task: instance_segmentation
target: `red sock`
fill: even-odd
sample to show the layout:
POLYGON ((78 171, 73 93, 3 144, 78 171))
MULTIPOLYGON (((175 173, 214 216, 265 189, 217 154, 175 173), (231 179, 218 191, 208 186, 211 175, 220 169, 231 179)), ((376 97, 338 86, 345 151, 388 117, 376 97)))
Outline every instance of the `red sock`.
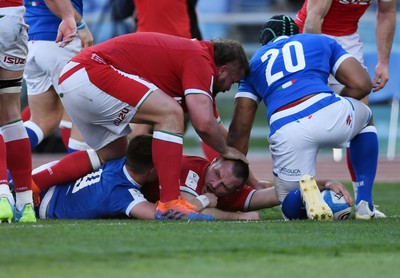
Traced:
POLYGON ((217 152, 202 141, 201 142, 201 146, 206 159, 210 160, 208 161, 212 161, 216 158, 219 158, 220 156, 218 152, 217 152))
POLYGON ((0 184, 8 184, 7 166, 6 159, 4 159, 6 156, 6 149, 5 145, 4 140, 1 134, 0 135, 0 184))
POLYGON ((356 180, 356 179, 353 167, 351 162, 350 155, 350 149, 348 148, 346 148, 346 159, 348 170, 350 174, 352 182, 355 182, 356 180))
POLYGON ((71 134, 71 128, 61 127, 59 127, 60 134, 64 145, 67 150, 68 150, 69 139, 71 134))
POLYGON ((28 138, 24 138, 22 139, 10 141, 5 143, 7 151, 7 166, 13 180, 15 192, 23 192, 31 189, 32 158, 31 153, 30 142, 28 138))
POLYGON ((65 184, 69 182, 74 181, 89 173, 93 171, 91 163, 87 151, 78 151, 73 153, 72 153, 65 156, 57 163, 33 175, 32 177, 35 183, 40 190, 43 191, 55 185, 65 184))
POLYGON ((23 122, 25 122, 29 120, 30 120, 31 115, 30 111, 30 107, 28 106, 26 106, 24 110, 21 113, 21 117, 23 122))
POLYGON ((180 168, 182 157, 183 148, 182 137, 178 135, 167 135, 163 132, 155 131, 153 135, 152 146, 152 152, 153 162, 155 166, 159 180, 160 196, 160 201, 164 203, 176 199, 180 196, 179 180, 180 174, 180 168))

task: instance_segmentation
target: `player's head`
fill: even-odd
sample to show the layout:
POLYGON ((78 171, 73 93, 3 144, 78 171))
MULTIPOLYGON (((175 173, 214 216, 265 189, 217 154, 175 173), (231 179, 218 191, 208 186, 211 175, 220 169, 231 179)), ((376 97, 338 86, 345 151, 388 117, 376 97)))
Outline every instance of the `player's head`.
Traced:
POLYGON ((217 72, 216 79, 213 85, 213 92, 215 96, 219 92, 224 92, 230 90, 232 84, 237 83, 250 71, 249 63, 244 49, 240 43, 236 41, 227 39, 221 39, 219 40, 212 40, 214 48, 214 57, 215 63, 217 67, 217 72))
POLYGON ((217 158, 207 168, 204 180, 204 184, 207 188, 206 187, 207 192, 214 193, 217 197, 221 197, 237 190, 246 183, 249 175, 249 168, 247 164, 240 160, 234 160, 221 158, 217 158))
POLYGON ((152 157, 152 135, 138 135, 132 139, 129 143, 128 148, 126 155, 126 166, 133 170, 136 174, 144 174, 148 171, 154 168, 152 157))
POLYGON ((259 38, 261 45, 264 45, 280 36, 289 36, 294 35, 299 33, 299 29, 297 25, 291 17, 283 15, 275 15, 266 22, 262 27, 260 31, 259 38))

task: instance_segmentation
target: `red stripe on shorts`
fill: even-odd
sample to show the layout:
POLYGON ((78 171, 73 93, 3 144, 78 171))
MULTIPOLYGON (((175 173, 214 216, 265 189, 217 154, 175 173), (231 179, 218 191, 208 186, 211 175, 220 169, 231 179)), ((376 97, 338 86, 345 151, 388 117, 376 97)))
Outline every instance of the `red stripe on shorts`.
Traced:
POLYGON ((58 84, 59 85, 64 81, 71 76, 76 72, 81 69, 85 67, 81 64, 77 64, 77 65, 67 71, 62 75, 61 75, 59 79, 58 84))

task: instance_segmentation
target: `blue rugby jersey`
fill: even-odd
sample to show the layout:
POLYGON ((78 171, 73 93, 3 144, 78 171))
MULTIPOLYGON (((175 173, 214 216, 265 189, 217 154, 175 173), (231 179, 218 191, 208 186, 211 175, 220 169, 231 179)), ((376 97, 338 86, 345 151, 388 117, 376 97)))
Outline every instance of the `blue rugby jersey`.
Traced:
POLYGON ((249 75, 244 79, 240 81, 238 91, 235 97, 248 97, 253 99, 258 102, 263 101, 267 107, 267 118, 270 120, 271 115, 279 108, 303 97, 312 94, 323 92, 334 93, 331 88, 327 85, 329 74, 335 75, 337 69, 342 62, 344 60, 350 56, 337 42, 332 39, 322 35, 310 34, 299 34, 288 37, 283 36, 263 46, 255 53, 250 61, 251 70, 249 75))
POLYGON ((135 182, 129 175, 125 167, 125 158, 106 162, 101 168, 70 184, 60 186, 56 186, 48 208, 47 218, 70 219, 86 219, 109 218, 119 217, 125 215, 129 215, 130 210, 137 204, 146 200, 140 192, 140 185, 135 182))
MULTIPOLYGON (((37 1, 24 0, 24 5, 26 9, 25 16, 26 23, 29 25, 28 33, 29 37, 29 40, 37 40, 54 41, 56 38, 59 24, 61 23, 61 19, 54 15, 50 9, 46 5, 44 0, 35 0, 37 1)), ((72 5, 81 16, 83 9, 83 4, 82 0, 71 0, 72 5)))

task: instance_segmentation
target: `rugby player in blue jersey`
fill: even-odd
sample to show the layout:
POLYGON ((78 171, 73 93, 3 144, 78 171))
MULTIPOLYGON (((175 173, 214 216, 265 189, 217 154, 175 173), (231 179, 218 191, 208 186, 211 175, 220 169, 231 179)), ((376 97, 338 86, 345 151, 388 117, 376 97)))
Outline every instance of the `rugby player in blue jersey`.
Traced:
POLYGON ((28 35, 29 35, 28 48, 29 50, 24 74, 24 78, 26 82, 29 106, 24 110, 23 114, 24 124, 29 136, 32 150, 58 128, 66 148, 71 152, 78 150, 85 150, 90 148, 83 141, 77 131, 73 129, 71 134, 72 123, 64 109, 57 94, 58 88, 58 79, 62 69, 72 57, 79 53, 83 48, 93 45, 93 37, 89 29, 82 16, 83 10, 83 0, 68 0, 73 7, 74 15, 74 23, 77 27, 77 34, 75 30, 71 44, 61 47, 55 43, 58 33, 58 27, 61 21, 60 16, 60 10, 55 7, 53 1, 38 0, 36 1, 24 1, 24 5, 26 9, 25 16, 26 21, 29 26, 28 35), (30 110, 30 115, 26 112, 30 110))
MULTIPOLYGON (((299 29, 291 17, 278 15, 271 18, 262 28, 260 34, 261 46, 250 61, 251 71, 240 83, 235 99, 235 112, 229 129, 228 144, 240 150, 246 154, 252 125, 259 102, 263 101, 267 108, 266 116, 270 127, 270 132, 268 137, 273 164, 274 183, 279 201, 283 202, 288 193, 299 188, 299 180, 306 175, 316 177, 316 165, 318 150, 327 147, 344 147, 350 141, 354 151, 362 151, 362 148, 357 148, 357 135, 368 128, 372 113, 368 107, 359 100, 368 95, 372 87, 369 75, 357 60, 346 52, 336 41, 323 35, 309 34, 299 34, 299 29), (339 95, 335 94, 327 84, 329 74, 334 75, 338 81, 345 86, 339 95)), ((372 186, 373 180, 368 170, 369 165, 377 163, 376 158, 370 157, 376 161, 360 161, 354 164, 355 173, 366 186, 372 186)), ((371 219, 375 214, 366 206, 361 210, 356 210, 356 218, 371 219)), ((362 201, 372 205, 372 195, 365 194, 363 199, 358 198, 356 206, 362 201)), ((319 194, 310 189, 313 199, 318 198, 319 194)), ((346 201, 351 205, 353 200, 348 195, 346 201)), ((323 200, 314 200, 320 208, 323 200)), ((368 142, 362 142, 364 148, 368 142)))

